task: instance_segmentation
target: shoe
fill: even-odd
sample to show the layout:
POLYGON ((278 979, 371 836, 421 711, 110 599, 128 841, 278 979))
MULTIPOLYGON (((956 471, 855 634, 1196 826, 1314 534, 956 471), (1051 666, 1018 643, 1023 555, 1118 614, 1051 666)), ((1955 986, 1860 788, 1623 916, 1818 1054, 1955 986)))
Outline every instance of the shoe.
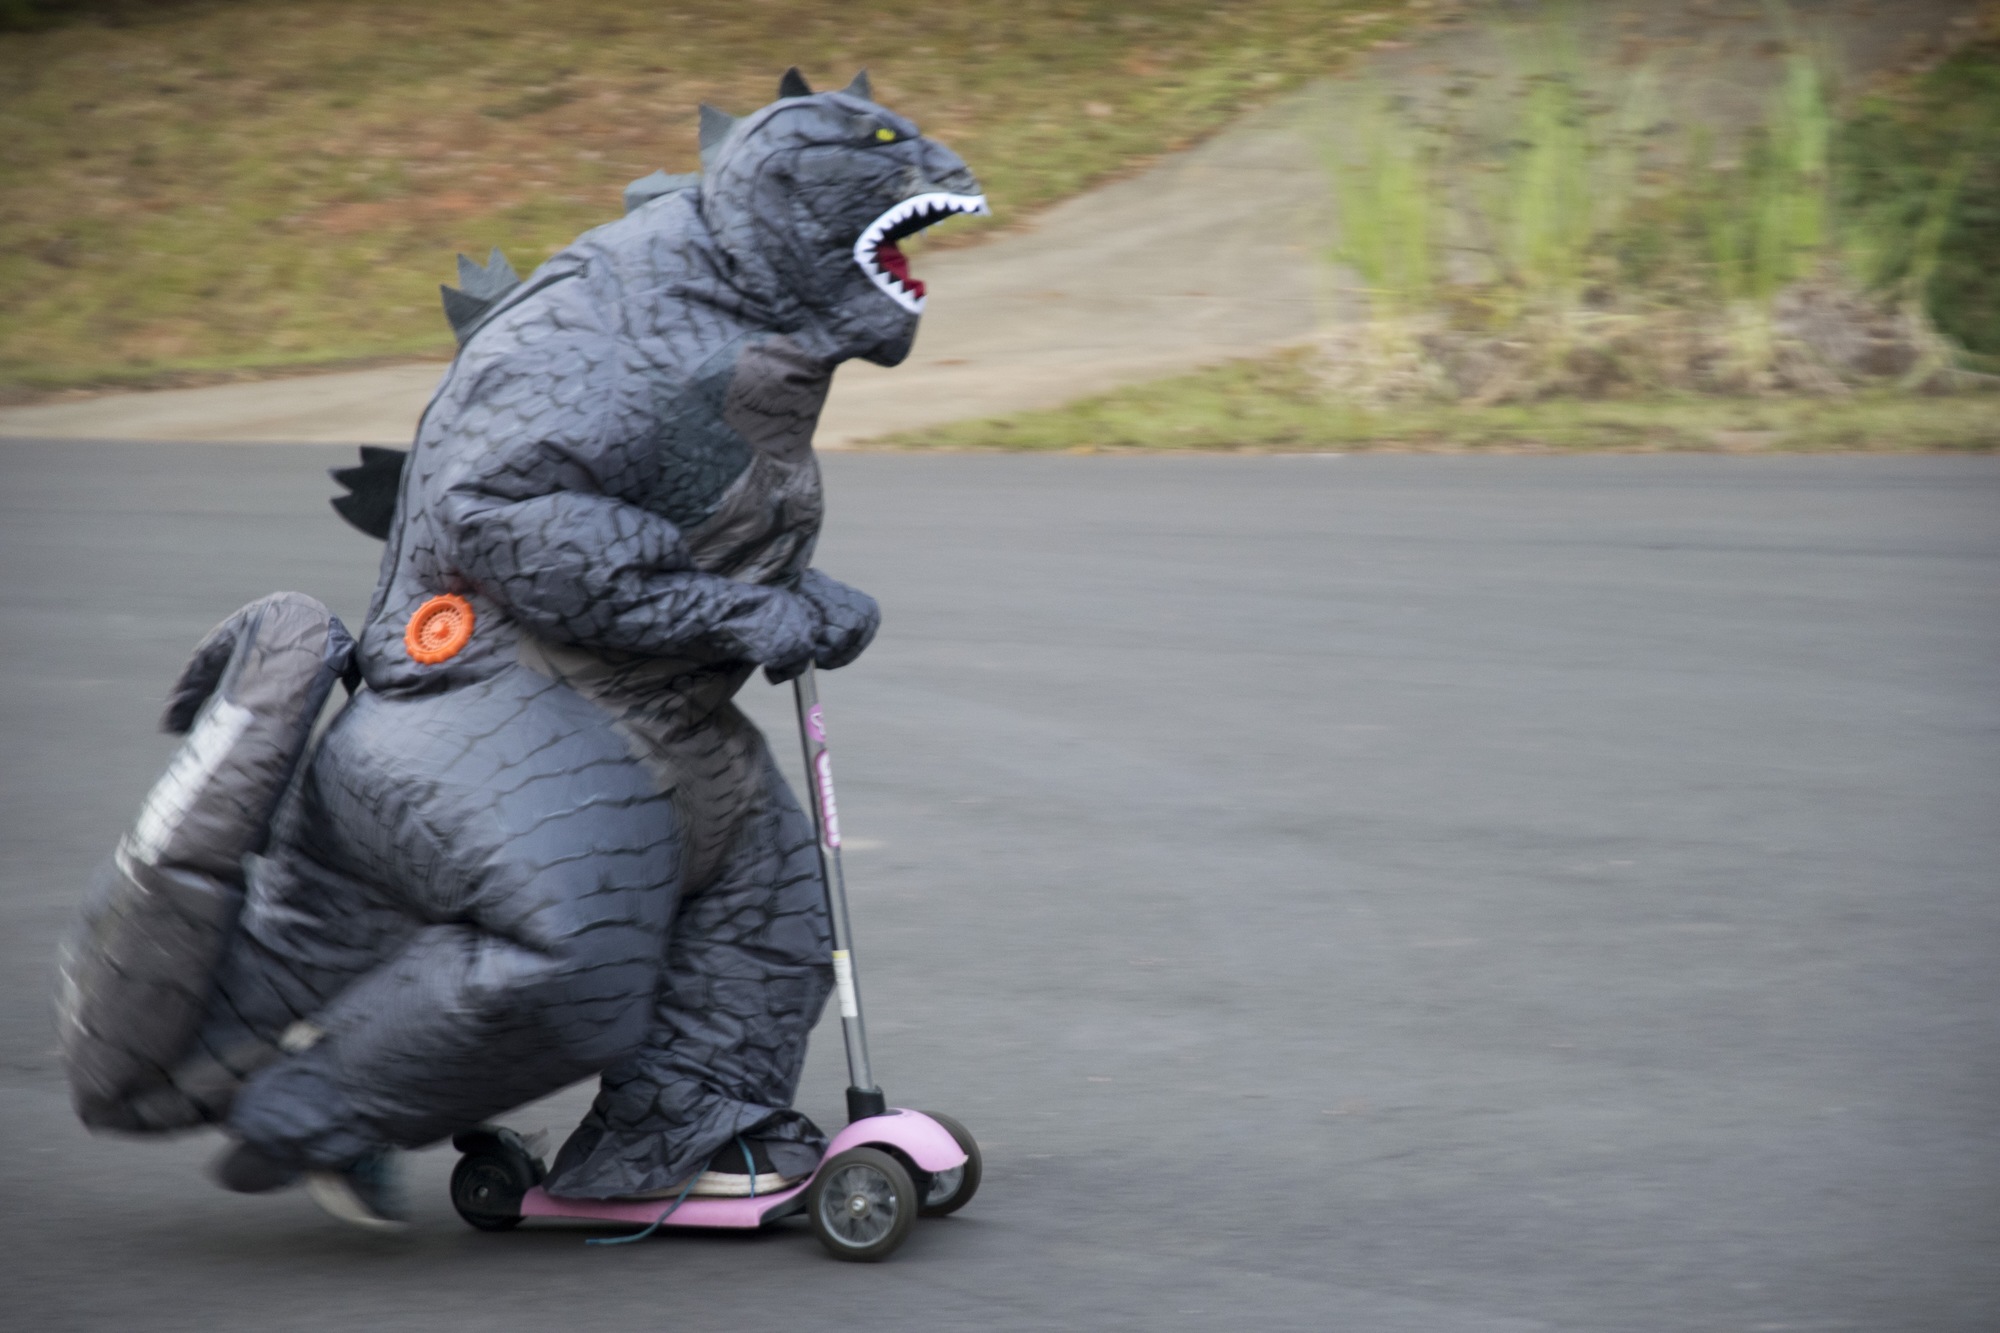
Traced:
POLYGON ((385 1149, 362 1158, 339 1171, 315 1171, 306 1173, 307 1192, 316 1204, 335 1218, 361 1228, 382 1233, 403 1231, 407 1226, 409 1213, 402 1189, 394 1151, 385 1149))
POLYGON ((804 1176, 786 1177, 775 1168, 762 1141, 738 1137, 728 1141, 712 1155, 705 1169, 691 1183, 684 1181, 665 1188, 616 1197, 621 1201, 643 1201, 672 1200, 684 1197, 721 1197, 726 1198, 759 1197, 780 1192, 804 1176), (756 1167, 753 1190, 753 1177, 748 1167, 756 1167), (746 1144, 750 1156, 746 1163, 746 1144))
POLYGON ((302 1175, 301 1169, 293 1164, 274 1157, 244 1142, 236 1142, 215 1158, 208 1167, 211 1178, 224 1189, 241 1194, 256 1194, 274 1191, 295 1184, 302 1175))
POLYGON ((706 1168, 696 1180, 690 1193, 692 1197, 718 1197, 731 1198, 760 1196, 779 1192, 793 1182, 776 1170, 762 1141, 740 1137, 729 1140, 711 1156, 706 1168))

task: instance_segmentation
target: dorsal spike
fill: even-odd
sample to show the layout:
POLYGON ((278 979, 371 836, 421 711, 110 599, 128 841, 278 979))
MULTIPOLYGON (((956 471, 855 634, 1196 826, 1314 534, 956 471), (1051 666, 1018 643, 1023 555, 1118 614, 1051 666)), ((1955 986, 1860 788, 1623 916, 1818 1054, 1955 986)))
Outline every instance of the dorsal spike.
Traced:
POLYGON ((705 161, 726 138, 734 126, 737 118, 705 103, 700 105, 700 116, 698 142, 701 155, 705 161))
POLYGON ((867 101, 873 101, 871 84, 867 70, 863 68, 857 72, 843 92, 867 101))
POLYGON ((777 94, 780 99, 811 96, 813 91, 798 67, 793 65, 785 71, 780 81, 777 94))
POLYGON ((480 298, 447 286, 441 286, 440 290, 445 313, 457 340, 462 344, 471 330, 494 304, 492 300, 480 298))
POLYGON ((495 248, 490 253, 487 263, 483 267, 462 254, 457 255, 457 266, 460 285, 465 295, 483 301, 495 301, 519 284, 520 279, 499 249, 495 248))
POLYGON ((408 456, 406 451, 372 446, 361 446, 359 466, 329 470, 332 478, 351 493, 332 497, 331 504, 344 520, 362 532, 379 540, 386 540, 391 529, 403 472, 408 456))

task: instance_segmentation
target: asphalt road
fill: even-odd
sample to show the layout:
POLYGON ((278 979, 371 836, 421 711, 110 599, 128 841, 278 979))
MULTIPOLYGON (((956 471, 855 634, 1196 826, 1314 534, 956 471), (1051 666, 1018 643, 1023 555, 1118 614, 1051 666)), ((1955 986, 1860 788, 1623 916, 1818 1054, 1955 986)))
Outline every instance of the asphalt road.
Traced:
MULTIPOLYGON (((758 1238, 676 1236, 607 1252, 560 1230, 482 1236, 457 1223, 443 1194, 449 1151, 416 1156, 420 1224, 400 1243, 349 1234, 294 1194, 245 1201, 203 1182, 212 1140, 92 1141, 69 1118, 46 1015, 48 958, 91 864, 109 848, 170 751, 152 719, 192 641, 240 601, 287 586, 358 612, 377 551, 330 516, 319 447, 0 443, 0 1326, 40 1330, 675 1328, 1565 1330, 1989 1330, 2000 1307, 2000 967, 2000 462, 1944 458, 832 457, 824 566, 883 598, 888 626, 868 658, 826 681, 877 1064, 893 1100, 958 1114, 988 1147, 982 1197, 878 1268, 833 1264, 795 1222, 758 1238)), ((821 1033, 805 1107, 837 1124, 839 1041, 821 1033)), ((757 683, 750 701, 790 755, 784 694, 757 683)), ((565 1131, 581 1089, 511 1118, 565 1131)))

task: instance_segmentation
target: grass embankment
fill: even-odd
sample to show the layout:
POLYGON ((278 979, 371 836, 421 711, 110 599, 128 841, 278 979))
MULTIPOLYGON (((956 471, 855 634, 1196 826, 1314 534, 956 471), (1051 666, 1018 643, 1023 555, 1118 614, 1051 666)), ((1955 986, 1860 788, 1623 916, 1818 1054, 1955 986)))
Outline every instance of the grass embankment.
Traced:
POLYGON ((1668 397, 1594 401, 1565 398, 1484 406, 1430 402, 1375 404, 1330 400, 1306 352, 1296 351, 1096 396, 1056 409, 948 425, 882 439, 875 448, 1107 452, 1134 450, 1339 451, 1364 449, 1542 451, 1582 450, 1895 451, 2000 449, 2000 395, 1922 396, 1889 391, 1840 397, 1668 397))
POLYGON ((1038 412, 895 437, 884 445, 1027 449, 1254 448, 1994 449, 2000 446, 2000 395, 1991 392, 2000 349, 2000 6, 1989 6, 1989 29, 1935 68, 1898 78, 1838 106, 1833 76, 1780 7, 1773 28, 1788 46, 1766 116, 1727 139, 1704 127, 1672 132, 1658 72, 1592 69, 1573 29, 1544 29, 1513 72, 1464 105, 1425 106, 1364 91, 1346 105, 1328 152, 1342 235, 1327 251, 1350 272, 1359 317, 1334 325, 1316 345, 1038 412))
POLYGON ((1246 106, 1335 66, 1344 55, 1450 6, 1421 0, 1133 0, 1088 5, 1060 0, 889 0, 862 6, 791 0, 337 0, 292 0, 284 6, 222 2, 116 7, 49 30, 0 34, 0 392, 450 350, 435 291, 455 253, 502 247, 524 272, 581 230, 617 215, 623 184, 654 169, 695 169, 695 106, 704 100, 739 114, 768 102, 782 68, 797 62, 819 86, 838 86, 865 64, 878 96, 963 153, 988 187, 1000 224, 1218 127, 1246 106))
POLYGON ((1838 205, 1871 241, 1857 257, 1868 280, 1880 287, 1901 287, 1918 295, 1940 329, 1969 351, 1983 369, 2000 371, 2000 3, 1986 0, 1981 34, 1931 71, 1887 83, 1861 100, 1835 142, 1838 205))

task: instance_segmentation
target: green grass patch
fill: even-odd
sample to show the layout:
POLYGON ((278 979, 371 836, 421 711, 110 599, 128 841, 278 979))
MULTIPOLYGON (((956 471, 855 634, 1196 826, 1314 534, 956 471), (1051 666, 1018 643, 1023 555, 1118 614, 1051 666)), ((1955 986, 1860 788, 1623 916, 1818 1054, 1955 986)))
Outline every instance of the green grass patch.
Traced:
POLYGON ((1730 398, 1685 396, 1604 401, 1564 398, 1489 406, 1449 403, 1370 405, 1329 398, 1304 352, 1287 352, 1088 398, 1066 406, 903 433, 875 442, 879 448, 1090 452, 1132 450, 1250 451, 1453 450, 1992 451, 2000 447, 2000 394, 1924 396, 1884 392, 1835 398, 1730 398))
POLYGON ((1953 367, 2000 368, 2000 30, 1970 39, 1935 68, 1893 77, 1860 97, 1843 92, 1832 41, 1771 0, 1761 35, 1780 56, 1761 112, 1744 124, 1711 125, 1662 89, 1675 70, 1647 62, 1628 68, 1585 56, 1580 8, 1554 3, 1521 29, 1501 28, 1505 71, 1484 88, 1471 81, 1429 100, 1364 84, 1330 107, 1327 153, 1340 234, 1327 253, 1351 272, 1372 336, 1347 351, 1349 387, 1371 397, 1456 396, 1489 403, 1611 391, 1802 392, 1950 380, 1953 367))
POLYGON ((1995 6, 1982 38, 1959 49, 1934 69, 1895 81, 1862 99, 1836 144, 1840 200, 1866 241, 1855 255, 1872 282, 1883 287, 1901 286, 1922 300, 1939 329, 1974 354, 1982 368, 2000 370, 2000 6, 1995 6))
MULTIPOLYGON (((193 0, 185 5, 86 7, 74 22, 0 35, 0 389, 100 383, 179 371, 281 366, 451 348, 436 293, 454 254, 503 247, 523 273, 582 230, 617 215, 622 185, 652 170, 695 168, 695 106, 704 100, 739 114, 769 101, 782 68, 797 62, 819 86, 838 86, 865 64, 881 98, 963 153, 988 188, 1000 225, 1214 130, 1248 106, 1337 66, 1344 56, 1445 7, 1416 0, 1123 0, 963 0, 949 5, 892 0, 857 6, 787 0, 291 0, 283 5, 193 0)), ((22 22, 66 6, 14 4, 22 22)))

